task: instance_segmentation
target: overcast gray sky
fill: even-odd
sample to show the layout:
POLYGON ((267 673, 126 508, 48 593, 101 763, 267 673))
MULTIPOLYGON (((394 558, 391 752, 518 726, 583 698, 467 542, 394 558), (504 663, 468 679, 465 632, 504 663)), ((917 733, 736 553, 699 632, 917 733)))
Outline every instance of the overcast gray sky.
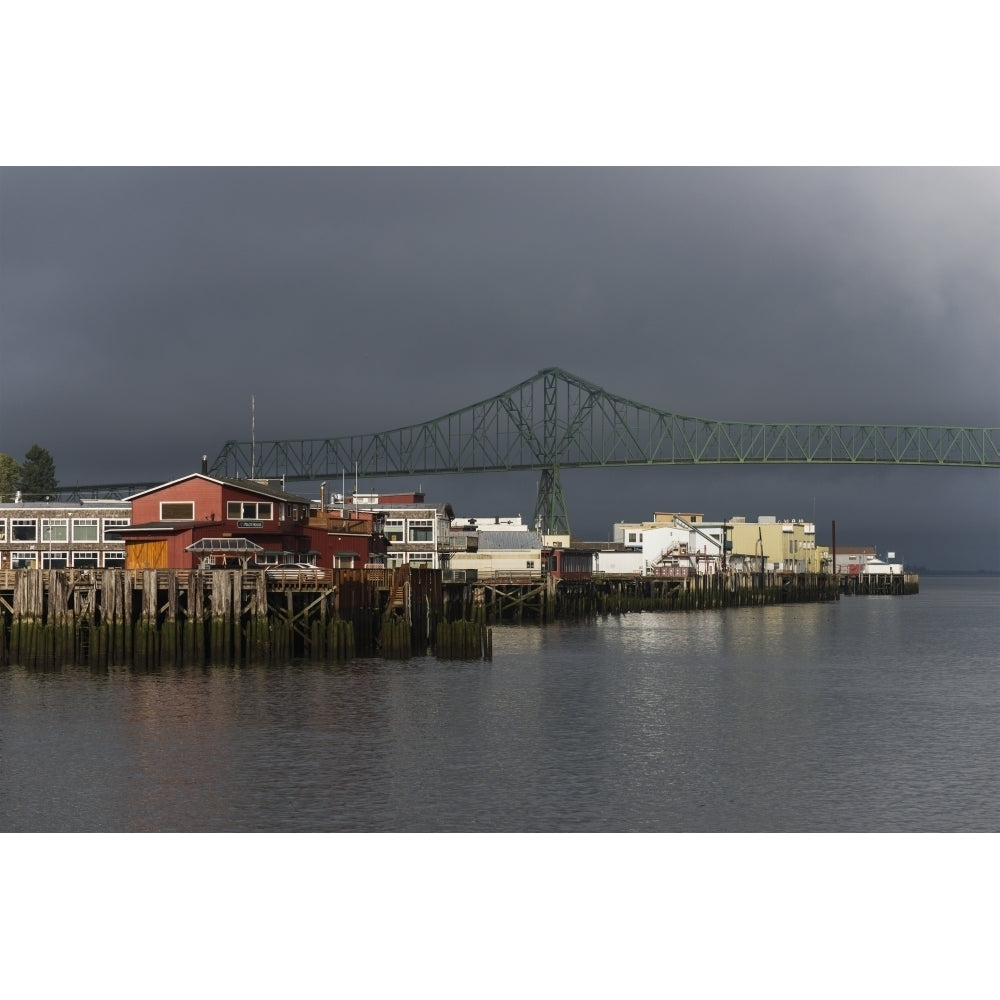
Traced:
MULTIPOLYGON (((995 169, 561 168, 94 168, 0 170, 0 450, 20 460, 35 441, 52 452, 61 484, 170 479, 197 469, 203 452, 214 460, 226 439, 250 439, 250 396, 254 396, 257 439, 339 436, 421 422, 502 391, 547 366, 560 366, 615 393, 677 413, 730 420, 1000 425, 1000 171, 995 169)), ((654 509, 702 510, 707 516, 816 516, 822 539, 836 518, 839 541, 901 552, 908 562, 947 568, 1000 568, 1000 471, 982 470, 811 468, 650 469, 563 473, 574 534, 606 538, 613 520, 650 518, 654 509)), ((487 475, 369 484, 385 490, 419 486, 461 514, 532 513, 534 476, 487 475)))

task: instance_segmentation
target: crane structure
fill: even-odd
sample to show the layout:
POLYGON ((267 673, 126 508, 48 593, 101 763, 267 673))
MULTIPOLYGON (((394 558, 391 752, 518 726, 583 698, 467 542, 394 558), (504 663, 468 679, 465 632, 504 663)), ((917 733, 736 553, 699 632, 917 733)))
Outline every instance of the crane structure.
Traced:
POLYGON ((540 475, 533 521, 547 533, 569 534, 569 519, 559 471, 568 468, 718 464, 886 464, 1000 468, 1000 428, 941 427, 910 425, 733 422, 684 416, 624 398, 559 368, 547 368, 502 393, 431 420, 381 432, 299 440, 227 441, 208 472, 232 478, 283 478, 287 481, 319 481, 357 472, 371 478, 535 469, 540 475))

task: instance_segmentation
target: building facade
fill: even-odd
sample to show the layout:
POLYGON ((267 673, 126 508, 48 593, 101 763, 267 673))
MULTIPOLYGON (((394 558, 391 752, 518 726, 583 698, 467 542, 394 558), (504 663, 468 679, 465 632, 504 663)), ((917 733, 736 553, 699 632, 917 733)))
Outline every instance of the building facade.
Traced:
MULTIPOLYGON (((642 553, 640 573, 648 575, 672 575, 711 574, 724 567, 729 548, 728 524, 724 522, 707 522, 700 513, 678 513, 656 512, 652 521, 632 523, 619 522, 614 527, 614 539, 624 550, 642 553)), ((618 560, 625 566, 626 560, 618 560)))
POLYGON ((423 493, 385 495, 373 494, 357 494, 349 499, 344 508, 344 514, 369 512, 379 519, 384 546, 375 546, 372 555, 373 562, 393 568, 408 564, 415 567, 442 568, 442 562, 457 547, 465 548, 467 543, 462 533, 453 533, 450 526, 455 514, 449 504, 434 504, 425 502, 423 493))
POLYGON ((753 572, 775 572, 816 573, 829 571, 828 549, 816 545, 815 523, 797 520, 779 520, 775 517, 762 515, 754 522, 747 521, 745 517, 730 518, 732 541, 732 563, 735 568, 753 572))
POLYGON ((356 569, 375 564, 384 564, 385 548, 381 515, 377 516, 371 511, 346 511, 339 508, 334 510, 314 510, 309 519, 307 529, 310 539, 310 549, 316 553, 316 564, 322 567, 356 569))
POLYGON ((233 480, 196 473, 129 497, 132 524, 120 533, 125 540, 125 569, 179 569, 274 564, 317 561, 308 530, 310 501, 259 480, 233 480))
POLYGON ((0 569, 32 568, 51 569, 74 568, 122 568, 125 564, 125 543, 120 531, 131 523, 131 505, 126 501, 100 500, 86 500, 77 502, 0 503, 0 569))
POLYGON ((501 579, 527 582, 542 578, 544 569, 542 537, 539 533, 531 531, 483 530, 478 532, 476 550, 454 551, 448 559, 449 568, 455 572, 474 570, 480 580, 501 579))

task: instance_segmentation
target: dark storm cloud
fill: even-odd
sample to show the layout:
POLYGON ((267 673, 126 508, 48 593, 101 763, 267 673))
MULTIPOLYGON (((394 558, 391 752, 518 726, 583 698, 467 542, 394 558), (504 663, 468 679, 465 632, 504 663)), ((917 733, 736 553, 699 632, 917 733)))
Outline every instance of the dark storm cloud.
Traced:
MULTIPOLYGON (((1000 425, 1000 173, 994 170, 853 169, 99 169, 11 170, 0 172, 0 281, 4 358, 0 376, 0 450, 20 459, 35 440, 52 451, 63 483, 171 478, 196 468, 202 452, 214 458, 227 438, 248 439, 253 394, 258 438, 332 437, 419 422, 495 394, 549 365, 561 366, 620 395, 681 413, 729 420, 1000 425)), ((813 495, 820 524, 849 507, 857 524, 920 534, 946 510, 978 529, 961 540, 963 565, 997 565, 997 473, 990 471, 807 469, 769 470, 665 470, 566 474, 571 514, 580 535, 604 538, 612 521, 671 507, 701 509, 709 516, 764 513, 810 516, 813 495)), ((531 515, 533 478, 424 482, 428 493, 464 509, 482 504, 531 515)), ((953 538, 932 550, 946 563, 953 538)))

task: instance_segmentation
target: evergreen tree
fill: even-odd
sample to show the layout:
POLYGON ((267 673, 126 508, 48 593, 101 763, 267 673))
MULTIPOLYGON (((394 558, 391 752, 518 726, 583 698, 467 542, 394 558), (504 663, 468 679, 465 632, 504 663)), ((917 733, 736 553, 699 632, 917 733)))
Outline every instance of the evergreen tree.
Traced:
POLYGON ((34 443, 26 454, 22 465, 19 485, 24 501, 35 501, 42 500, 56 491, 57 485, 54 460, 48 451, 34 443))
POLYGON ((6 454, 0 453, 0 502, 13 500, 21 472, 21 468, 18 462, 12 457, 6 454))

